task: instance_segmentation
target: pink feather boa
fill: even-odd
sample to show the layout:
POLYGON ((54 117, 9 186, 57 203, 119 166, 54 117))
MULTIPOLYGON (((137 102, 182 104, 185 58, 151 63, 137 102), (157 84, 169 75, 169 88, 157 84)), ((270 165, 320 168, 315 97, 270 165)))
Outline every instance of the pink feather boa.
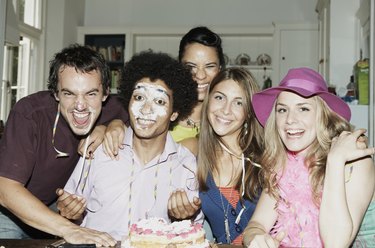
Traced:
POLYGON ((308 169, 304 164, 304 158, 288 154, 288 160, 286 168, 277 175, 280 194, 280 198, 277 204, 276 209, 278 213, 278 219, 271 233, 274 237, 279 232, 283 231, 286 235, 280 245, 290 247, 312 247, 317 248, 323 246, 319 233, 319 209, 313 201, 312 194, 312 189, 309 180, 309 173, 308 169))

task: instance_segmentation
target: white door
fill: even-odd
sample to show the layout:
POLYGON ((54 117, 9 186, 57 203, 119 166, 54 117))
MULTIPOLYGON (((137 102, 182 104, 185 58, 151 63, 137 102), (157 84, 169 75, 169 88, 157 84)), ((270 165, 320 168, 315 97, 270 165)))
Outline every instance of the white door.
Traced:
POLYGON ((290 68, 299 67, 309 67, 313 69, 318 70, 319 60, 319 52, 318 48, 319 40, 319 35, 318 30, 289 29, 280 30, 280 61, 279 78, 282 79, 290 68))

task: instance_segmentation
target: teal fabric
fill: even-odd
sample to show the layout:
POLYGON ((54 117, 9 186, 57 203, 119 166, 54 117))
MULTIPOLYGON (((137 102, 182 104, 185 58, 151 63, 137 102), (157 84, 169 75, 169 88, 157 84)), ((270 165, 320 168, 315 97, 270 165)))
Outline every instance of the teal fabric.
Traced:
POLYGON ((366 248, 375 247, 375 201, 372 201, 369 206, 367 210, 357 236, 353 243, 352 247, 355 248, 366 248))

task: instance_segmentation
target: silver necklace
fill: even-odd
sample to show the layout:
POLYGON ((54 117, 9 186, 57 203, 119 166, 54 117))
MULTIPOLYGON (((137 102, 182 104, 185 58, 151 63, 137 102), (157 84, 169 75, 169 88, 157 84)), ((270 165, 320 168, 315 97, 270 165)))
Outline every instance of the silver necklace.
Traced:
MULTIPOLYGON (((242 175, 241 179, 242 183, 242 188, 241 197, 244 197, 245 185, 244 187, 245 179, 245 160, 249 161, 251 163, 255 166, 260 167, 260 165, 253 162, 249 159, 250 158, 245 157, 243 153, 239 156, 235 154, 231 151, 223 144, 219 141, 220 146, 227 152, 232 156, 233 156, 238 159, 240 159, 242 167, 242 175)), ((246 206, 241 203, 242 205, 242 207, 235 221, 236 226, 237 225, 240 223, 241 217, 245 210, 246 210, 246 206)), ((225 226, 227 238, 228 241, 228 236, 230 241, 230 236, 228 219, 226 214, 224 211, 225 218, 225 226)), ((221 200, 222 202, 223 210, 224 210, 224 206, 221 194, 221 191, 220 193, 221 200)))
POLYGON ((231 238, 229 225, 228 214, 230 202, 230 200, 232 196, 233 188, 231 188, 231 190, 227 205, 226 209, 225 210, 224 204, 223 197, 221 192, 219 188, 219 190, 221 202, 224 214, 224 224, 226 236, 227 243, 230 244, 231 242, 231 238))
POLYGON ((200 125, 200 121, 194 121, 193 119, 189 118, 187 118, 186 123, 187 125, 197 130, 198 130, 200 125))

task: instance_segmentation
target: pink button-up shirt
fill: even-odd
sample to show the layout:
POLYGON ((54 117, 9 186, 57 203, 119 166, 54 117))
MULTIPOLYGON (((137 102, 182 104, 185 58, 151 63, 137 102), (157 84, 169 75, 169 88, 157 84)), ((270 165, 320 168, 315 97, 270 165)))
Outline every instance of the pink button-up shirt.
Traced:
MULTIPOLYGON (((104 154, 102 146, 96 150, 90 166, 88 161, 83 165, 82 157, 64 188, 68 192, 83 196, 87 201, 87 209, 86 214, 81 225, 90 228, 110 233, 117 240, 128 234, 128 225, 146 217, 160 217, 168 220, 167 205, 170 194, 177 189, 184 189, 191 201, 194 196, 198 196, 198 184, 195 176, 196 172, 196 157, 188 150, 179 144, 175 143, 168 132, 164 150, 161 155, 150 161, 146 165, 142 165, 133 152, 132 146, 133 142, 133 130, 128 127, 124 140, 125 148, 119 151, 120 160, 112 160, 104 154), (80 188, 85 183, 83 192, 80 188), (88 172, 87 177, 84 175, 88 172)), ((203 218, 201 212, 195 220, 202 222, 203 218)))

